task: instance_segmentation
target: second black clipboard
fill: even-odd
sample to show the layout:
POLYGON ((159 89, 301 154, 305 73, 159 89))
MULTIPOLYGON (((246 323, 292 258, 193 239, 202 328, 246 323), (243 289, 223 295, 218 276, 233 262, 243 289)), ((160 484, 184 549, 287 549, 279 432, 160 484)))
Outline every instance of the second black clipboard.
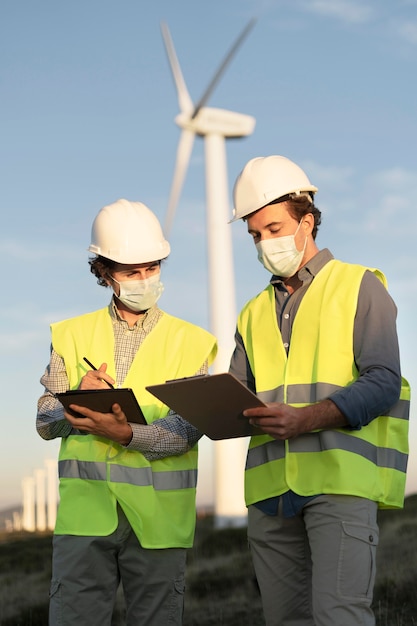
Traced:
POLYGON ((168 381, 162 384, 148 386, 145 388, 211 439, 216 440, 249 436, 255 434, 264 434, 259 430, 249 424, 249 420, 243 416, 243 410, 266 405, 258 397, 229 372, 203 376, 198 376, 168 381))

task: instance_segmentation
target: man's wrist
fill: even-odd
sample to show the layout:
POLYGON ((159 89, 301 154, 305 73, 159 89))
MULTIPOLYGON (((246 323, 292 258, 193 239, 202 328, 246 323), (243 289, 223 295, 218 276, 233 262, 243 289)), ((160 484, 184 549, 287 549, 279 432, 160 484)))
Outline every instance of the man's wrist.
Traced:
POLYGON ((127 424, 129 431, 126 436, 121 443, 124 447, 128 446, 131 442, 133 437, 133 431, 130 425, 131 424, 127 424))
POLYGON ((306 423, 308 427, 306 432, 310 432, 317 429, 338 428, 344 428, 348 423, 345 417, 335 404, 331 399, 326 399, 318 403, 303 407, 303 411, 305 412, 306 423))

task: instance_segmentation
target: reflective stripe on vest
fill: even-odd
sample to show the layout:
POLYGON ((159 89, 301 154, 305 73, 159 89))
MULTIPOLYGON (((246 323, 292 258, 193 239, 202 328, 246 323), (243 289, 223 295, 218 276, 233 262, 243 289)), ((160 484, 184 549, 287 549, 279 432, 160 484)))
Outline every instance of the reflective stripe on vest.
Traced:
POLYGON ((152 486, 157 490, 173 490, 195 488, 197 484, 197 469, 162 472, 153 472, 150 467, 135 468, 118 465, 107 465, 106 463, 71 460, 61 460, 59 463, 59 478, 74 478, 88 480, 107 481, 107 468, 109 468, 109 476, 108 481, 116 483, 126 483, 137 486, 152 486))
MULTIPOLYGON (((360 455, 377 466, 398 470, 402 472, 406 472, 408 455, 394 449, 377 447, 364 440, 338 430, 325 430, 301 435, 294 439, 287 442, 288 452, 293 453, 317 453, 330 450, 342 450, 360 455)), ((286 448, 285 442, 274 440, 249 450, 245 469, 251 469, 269 462, 285 458, 286 448)))
POLYGON ((276 402, 281 403, 285 402, 289 404, 311 404, 328 397, 333 393, 341 388, 339 385, 330 384, 328 383, 319 382, 310 384, 289 384, 286 389, 283 384, 277 388, 266 391, 261 391, 257 394, 263 402, 276 402))
MULTIPOLYGON (((288 385, 286 391, 287 399, 287 403, 295 406, 298 404, 303 405, 312 404, 329 397, 333 393, 342 388, 340 386, 323 383, 312 383, 314 384, 294 385, 288 385)), ((258 397, 264 402, 269 402, 284 403, 284 386, 282 385, 275 389, 257 393, 258 397)), ((390 410, 390 417, 408 420, 409 414, 409 400, 400 398, 394 406, 390 410)))

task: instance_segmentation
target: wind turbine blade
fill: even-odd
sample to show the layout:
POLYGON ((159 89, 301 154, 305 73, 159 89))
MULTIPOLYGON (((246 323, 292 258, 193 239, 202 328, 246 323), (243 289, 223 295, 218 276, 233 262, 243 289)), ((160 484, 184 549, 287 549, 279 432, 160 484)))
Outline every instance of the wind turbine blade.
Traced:
POLYGON ((195 134, 191 131, 186 129, 182 131, 177 149, 176 164, 173 181, 171 188, 170 196, 168 206, 164 227, 164 234, 168 237, 171 230, 176 209, 184 181, 190 158, 193 146, 195 134))
POLYGON ((179 107, 182 113, 183 112, 191 114, 194 108, 194 106, 187 89, 185 82, 175 50, 171 36, 167 25, 162 22, 161 27, 162 35, 167 55, 177 92, 179 107))
POLYGON ((227 66, 246 37, 256 22, 256 18, 252 18, 239 36, 226 56, 197 104, 192 114, 192 120, 196 117, 200 109, 204 106, 221 77, 227 66))

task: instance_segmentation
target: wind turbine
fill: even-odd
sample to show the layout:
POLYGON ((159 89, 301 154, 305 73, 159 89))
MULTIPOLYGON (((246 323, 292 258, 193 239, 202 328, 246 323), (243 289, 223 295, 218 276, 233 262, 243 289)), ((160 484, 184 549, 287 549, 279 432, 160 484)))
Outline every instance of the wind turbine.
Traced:
MULTIPOLYGON (((225 57, 199 101, 195 105, 188 92, 168 28, 166 24, 161 25, 162 34, 177 93, 180 112, 174 120, 182 130, 177 150, 176 163, 164 229, 167 236, 170 232, 190 159, 196 134, 204 139, 206 182, 206 218, 207 228, 210 328, 218 340, 219 350, 212 373, 227 371, 234 345, 233 340, 236 322, 236 308, 231 230, 228 222, 230 218, 226 152, 226 138, 241 138, 252 134, 256 120, 251 116, 222 109, 205 106, 220 78, 241 44, 255 23, 253 18, 243 30, 225 57)), ((218 525, 238 523, 247 515, 243 502, 243 469, 246 450, 246 439, 234 439, 215 442, 215 514, 218 525)))

